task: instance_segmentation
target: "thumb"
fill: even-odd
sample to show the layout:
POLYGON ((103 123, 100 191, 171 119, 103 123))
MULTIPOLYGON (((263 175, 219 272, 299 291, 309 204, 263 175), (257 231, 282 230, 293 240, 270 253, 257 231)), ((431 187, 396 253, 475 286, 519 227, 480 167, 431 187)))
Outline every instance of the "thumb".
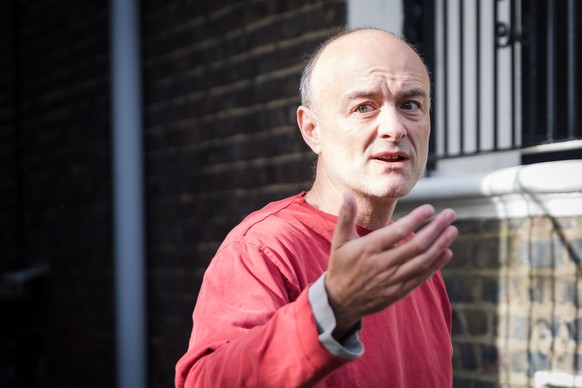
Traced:
POLYGON ((357 236, 355 225, 357 205, 353 196, 350 192, 344 193, 344 198, 339 212, 337 224, 332 239, 332 250, 339 248, 347 242, 356 238, 357 236))

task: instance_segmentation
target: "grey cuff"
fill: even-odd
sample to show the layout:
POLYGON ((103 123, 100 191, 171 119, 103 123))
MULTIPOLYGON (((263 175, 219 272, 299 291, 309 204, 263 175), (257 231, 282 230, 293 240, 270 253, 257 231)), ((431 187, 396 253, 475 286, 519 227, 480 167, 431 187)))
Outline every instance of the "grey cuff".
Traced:
POLYGON ((332 309, 329 304, 324 282, 326 274, 324 273, 316 282, 311 285, 308 291, 308 297, 317 326, 319 334, 319 341, 332 355, 347 360, 352 360, 361 356, 364 352, 364 347, 360 340, 359 335, 361 328, 361 323, 358 324, 355 329, 350 332, 341 343, 332 337, 332 333, 336 326, 336 320, 332 309))

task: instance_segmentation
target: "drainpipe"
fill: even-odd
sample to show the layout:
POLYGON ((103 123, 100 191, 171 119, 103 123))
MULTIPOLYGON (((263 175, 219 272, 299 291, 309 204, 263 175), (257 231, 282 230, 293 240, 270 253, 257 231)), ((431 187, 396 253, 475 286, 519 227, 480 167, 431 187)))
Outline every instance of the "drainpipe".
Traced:
POLYGON ((114 243, 114 262, 116 315, 116 344, 117 388, 143 388, 147 387, 146 374, 146 363, 145 266, 143 192, 141 82, 138 0, 111 0, 111 10, 110 40, 111 48, 112 137, 113 147, 114 243))

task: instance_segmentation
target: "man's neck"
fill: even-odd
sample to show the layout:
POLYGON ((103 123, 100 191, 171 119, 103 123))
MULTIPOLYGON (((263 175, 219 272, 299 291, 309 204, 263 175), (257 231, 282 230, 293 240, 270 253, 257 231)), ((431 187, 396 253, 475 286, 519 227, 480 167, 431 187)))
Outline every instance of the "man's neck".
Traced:
POLYGON ((362 197, 354 193, 354 195, 358 208, 357 223, 371 230, 379 229, 389 224, 396 205, 396 200, 380 198, 374 198, 362 197))
MULTIPOLYGON (((356 220, 357 224, 372 230, 378 229, 389 224, 396 205, 397 200, 386 198, 378 198, 361 195, 360 193, 355 192, 353 193, 357 206, 357 215, 356 220)), ((336 190, 326 190, 319 185, 316 180, 311 190, 305 196, 306 201, 312 206, 324 212, 338 216, 343 199, 344 193, 336 190)))

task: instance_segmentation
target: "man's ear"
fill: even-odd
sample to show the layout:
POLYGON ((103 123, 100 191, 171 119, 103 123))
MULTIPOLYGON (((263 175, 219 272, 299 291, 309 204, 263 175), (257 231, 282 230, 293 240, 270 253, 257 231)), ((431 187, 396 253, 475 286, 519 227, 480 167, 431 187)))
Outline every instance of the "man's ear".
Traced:
POLYGON ((302 105, 297 108, 297 122, 302 135, 303 139, 316 155, 319 155, 321 151, 320 140, 320 131, 315 114, 311 109, 302 105))

